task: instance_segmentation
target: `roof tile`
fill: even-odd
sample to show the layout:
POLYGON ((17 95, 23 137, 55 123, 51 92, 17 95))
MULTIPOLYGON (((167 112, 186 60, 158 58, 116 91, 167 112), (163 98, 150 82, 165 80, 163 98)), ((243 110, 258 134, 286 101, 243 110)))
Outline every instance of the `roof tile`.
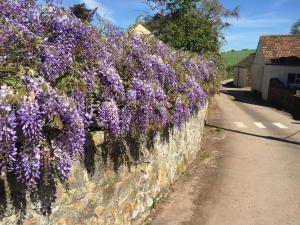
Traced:
POLYGON ((300 57, 300 35, 296 36, 288 35, 274 35, 272 36, 261 36, 260 38, 260 42, 263 52, 265 64, 271 64, 275 59, 275 61, 280 58, 289 57, 300 57))

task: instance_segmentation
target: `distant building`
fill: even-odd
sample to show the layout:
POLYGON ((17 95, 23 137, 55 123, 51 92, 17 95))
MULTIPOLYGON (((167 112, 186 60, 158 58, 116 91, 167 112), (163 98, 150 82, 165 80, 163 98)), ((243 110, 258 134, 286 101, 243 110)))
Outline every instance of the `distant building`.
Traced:
POLYGON ((146 26, 140 23, 137 23, 137 24, 133 26, 133 27, 129 29, 130 31, 140 35, 151 35, 152 33, 146 26))
POLYGON ((283 82, 285 86, 293 88, 300 88, 300 36, 282 35, 274 35, 272 36, 261 36, 258 45, 253 65, 252 66, 252 82, 251 86, 253 91, 261 94, 263 99, 268 100, 269 87, 271 78, 276 78, 283 82))
POLYGON ((248 56, 240 62, 234 66, 234 75, 235 73, 234 80, 234 85, 237 87, 247 87, 251 86, 252 75, 251 71, 252 65, 254 61, 255 55, 255 53, 253 53, 248 56))

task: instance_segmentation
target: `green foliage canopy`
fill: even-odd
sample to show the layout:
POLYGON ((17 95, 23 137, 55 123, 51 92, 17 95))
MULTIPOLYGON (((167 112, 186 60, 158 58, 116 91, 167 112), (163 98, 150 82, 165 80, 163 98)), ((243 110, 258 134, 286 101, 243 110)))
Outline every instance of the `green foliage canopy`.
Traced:
POLYGON ((181 18, 178 17, 174 18, 171 16, 155 15, 154 20, 150 20, 147 24, 151 28, 158 26, 154 23, 164 24, 164 25, 153 31, 157 34, 158 38, 169 44, 177 49, 189 50, 190 51, 200 53, 215 52, 219 52, 219 45, 218 34, 213 28, 212 22, 203 17, 201 17, 196 13, 188 13, 185 17, 181 18), (165 19, 170 18, 172 19, 165 19))
POLYGON ((155 15, 146 18, 146 25, 163 41, 178 49, 182 49, 200 53, 218 53, 223 37, 222 30, 231 25, 223 20, 224 18, 231 17, 238 17, 239 13, 238 7, 233 10, 226 10, 218 0, 147 0, 146 2, 156 11, 155 15))
POLYGON ((91 22, 93 17, 97 10, 97 8, 93 9, 88 9, 85 4, 86 3, 81 3, 83 4, 75 4, 71 7, 70 8, 73 13, 76 17, 81 19, 82 20, 90 23, 91 22))
POLYGON ((298 19, 293 25, 291 29, 291 32, 289 32, 293 35, 300 35, 300 19, 298 19))

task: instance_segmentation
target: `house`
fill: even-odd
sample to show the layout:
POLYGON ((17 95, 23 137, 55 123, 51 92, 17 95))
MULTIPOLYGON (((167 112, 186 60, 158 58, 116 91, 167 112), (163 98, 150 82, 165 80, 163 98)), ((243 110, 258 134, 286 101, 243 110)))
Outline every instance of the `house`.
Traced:
POLYGON ((282 35, 274 35, 272 36, 261 36, 258 45, 256 53, 252 67, 252 82, 251 86, 253 92, 257 92, 262 95, 262 99, 268 100, 268 97, 270 81, 272 78, 276 78, 282 82, 283 82, 286 87, 296 88, 300 88, 300 36, 282 35))
POLYGON ((240 62, 234 66, 234 75, 235 73, 234 80, 234 85, 237 87, 249 87, 251 84, 252 77, 251 72, 251 68, 254 61, 255 55, 255 53, 253 53, 248 56, 240 62))
POLYGON ((131 28, 130 29, 131 32, 141 35, 151 35, 152 33, 146 26, 141 23, 138 23, 131 28))

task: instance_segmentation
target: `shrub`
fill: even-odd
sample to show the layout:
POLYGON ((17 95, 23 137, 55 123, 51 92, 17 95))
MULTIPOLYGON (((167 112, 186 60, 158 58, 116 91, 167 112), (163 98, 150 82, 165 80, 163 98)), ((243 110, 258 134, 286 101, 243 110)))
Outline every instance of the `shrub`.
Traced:
POLYGON ((146 135, 160 131, 166 125, 175 125, 181 129, 185 121, 189 120, 191 113, 200 110, 206 99, 208 89, 204 90, 215 78, 214 71, 214 62, 206 60, 202 57, 184 52, 176 51, 152 37, 143 37, 113 30, 104 36, 93 27, 77 18, 68 10, 56 7, 53 2, 48 0, 42 7, 38 6, 35 0, 0 0, 0 66, 0 145, 1 171, 8 171, 17 175, 19 181, 24 183, 29 190, 35 189, 44 177, 57 175, 63 182, 71 174, 72 160, 83 157, 87 131, 95 128, 103 130, 112 140, 121 140, 128 136, 139 139, 146 135))

